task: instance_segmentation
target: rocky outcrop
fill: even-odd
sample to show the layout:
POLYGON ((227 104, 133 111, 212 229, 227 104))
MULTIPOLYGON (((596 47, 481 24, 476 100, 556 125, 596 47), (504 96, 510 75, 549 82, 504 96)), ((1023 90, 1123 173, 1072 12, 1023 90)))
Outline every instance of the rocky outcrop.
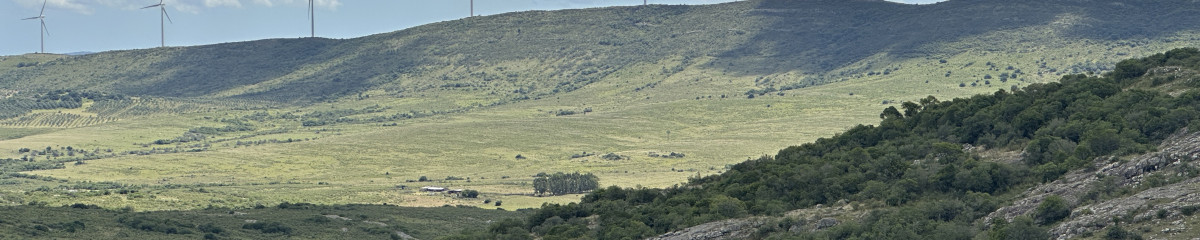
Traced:
POLYGON ((648 238, 655 240, 708 240, 741 239, 751 238, 753 234, 763 227, 769 227, 773 223, 786 219, 791 220, 791 225, 787 230, 794 233, 816 232, 837 226, 845 221, 852 221, 866 216, 867 211, 855 206, 860 204, 842 200, 830 205, 817 205, 810 208, 798 209, 787 212, 780 217, 755 217, 725 220, 703 224, 664 234, 654 238, 648 238))
MULTIPOLYGON (((1114 199, 1076 208, 1070 219, 1050 229, 1050 233, 1060 239, 1068 239, 1089 232, 1094 232, 1103 228, 1112 222, 1113 217, 1132 216, 1132 218, 1124 221, 1139 221, 1160 218, 1178 217, 1182 208, 1200 203, 1200 178, 1193 178, 1186 181, 1162 187, 1149 189, 1130 196, 1114 199), (1162 209, 1163 216, 1157 216, 1162 209)), ((1175 229, 1185 228, 1188 226, 1176 226, 1175 229)))
POLYGON ((691 227, 681 230, 667 233, 654 238, 649 238, 652 240, 713 240, 736 239, 747 239, 761 226, 767 222, 767 218, 763 217, 756 217, 752 218, 732 219, 707 223, 691 227))
POLYGON ((1092 203, 1085 206, 1078 206, 1083 198, 1095 198, 1088 195, 1090 190, 1103 187, 1112 189, 1123 188, 1136 189, 1146 183, 1147 177, 1156 174, 1163 176, 1185 176, 1181 171, 1196 168, 1195 160, 1200 159, 1200 133, 1188 133, 1184 130, 1167 139, 1158 147, 1159 151, 1144 154, 1125 161, 1112 157, 1097 159, 1094 165, 1086 169, 1071 172, 1058 180, 1029 189, 1023 194, 1024 198, 1017 200, 1011 205, 997 209, 984 219, 984 223, 990 223, 995 217, 1010 220, 1018 216, 1030 214, 1047 196, 1059 196, 1068 201, 1074 208, 1070 217, 1050 230, 1051 234, 1059 239, 1066 239, 1088 232, 1099 230, 1112 223, 1113 216, 1122 216, 1143 211, 1147 214, 1155 214, 1158 209, 1177 209, 1186 205, 1200 204, 1200 195, 1195 194, 1200 188, 1200 179, 1193 178, 1165 186, 1150 189, 1128 196, 1092 203))
MULTIPOLYGON (((1060 196, 1073 207, 1071 216, 1052 226, 1049 232, 1055 239, 1069 239, 1100 231, 1112 223, 1115 217, 1125 223, 1151 220, 1161 222, 1161 234, 1172 236, 1183 233, 1192 227, 1182 220, 1184 209, 1189 207, 1194 214, 1200 206, 1200 178, 1195 177, 1200 168, 1200 133, 1188 133, 1184 130, 1163 141, 1155 151, 1128 159, 1109 157, 1095 159, 1094 164, 1088 168, 1071 172, 1057 180, 1028 189, 1012 204, 993 211, 981 221, 986 224, 997 218, 1002 218, 1009 221, 1018 216, 1031 214, 1047 196, 1060 196), (1127 189, 1122 193, 1113 193, 1101 198, 1096 195, 1097 189, 1127 189)), ((702 240, 741 239, 752 237, 757 230, 783 218, 789 218, 794 224, 787 230, 794 233, 814 232, 833 227, 845 221, 854 221, 865 216, 869 210, 843 200, 829 206, 818 205, 811 208, 792 210, 780 217, 757 217, 726 220, 704 224, 661 235, 653 239, 698 239, 702 240)), ((999 161, 1020 162, 1012 158, 1017 154, 1009 154, 999 161)))
POLYGON ((815 226, 817 230, 825 229, 828 228, 833 227, 839 224, 839 223, 836 219, 832 218, 823 218, 818 221, 815 226))

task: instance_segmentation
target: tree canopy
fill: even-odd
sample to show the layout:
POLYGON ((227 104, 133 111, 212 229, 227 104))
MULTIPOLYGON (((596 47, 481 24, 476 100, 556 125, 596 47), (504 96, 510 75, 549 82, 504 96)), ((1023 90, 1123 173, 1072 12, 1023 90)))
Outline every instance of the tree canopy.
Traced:
MULTIPOLYGON (((1145 58, 1122 61, 1115 70, 1102 76, 1070 75, 1055 83, 1034 84, 1012 92, 1000 90, 992 94, 942 101, 932 97, 902 104, 903 112, 891 106, 884 111, 879 126, 857 126, 833 137, 781 150, 778 154, 737 164, 723 174, 694 179, 684 186, 661 189, 607 187, 587 194, 579 204, 548 204, 527 219, 522 229, 544 237, 642 238, 711 221, 753 215, 779 215, 789 210, 846 200, 885 203, 887 207, 876 210, 859 223, 842 225, 828 231, 800 234, 829 237, 900 238, 956 233, 948 238, 967 239, 982 232, 971 223, 999 207, 995 196, 1018 190, 1014 186, 1055 180, 1069 170, 1081 168, 1103 155, 1143 153, 1182 128, 1200 126, 1200 91, 1191 88, 1175 96, 1139 84, 1149 69, 1166 66, 1200 68, 1200 50, 1185 47, 1145 58), (1023 152, 1022 162, 1004 163, 983 159, 967 150, 976 147, 1023 152), (579 219, 597 216, 596 228, 579 219)), ((990 231, 994 235, 1045 236, 1044 230, 1025 219, 990 231)), ((1035 216, 1040 224, 1050 224, 1064 217, 1064 202, 1050 202, 1035 216)), ((785 229, 775 234, 790 234, 785 229)))

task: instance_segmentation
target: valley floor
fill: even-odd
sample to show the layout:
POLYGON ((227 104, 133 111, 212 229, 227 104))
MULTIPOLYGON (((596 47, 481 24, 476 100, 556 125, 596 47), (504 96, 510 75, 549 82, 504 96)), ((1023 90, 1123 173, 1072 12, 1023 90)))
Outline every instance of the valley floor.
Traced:
MULTIPOLYGON (((969 52, 937 58, 910 58, 887 62, 887 74, 859 74, 825 85, 747 95, 748 91, 761 90, 764 76, 732 75, 710 67, 711 58, 671 61, 626 67, 578 90, 496 105, 486 92, 452 89, 435 89, 401 96, 381 90, 303 106, 274 105, 257 102, 222 102, 192 99, 137 98, 120 102, 85 102, 86 107, 41 111, 0 123, 0 158, 20 159, 35 151, 34 163, 63 164, 62 168, 21 172, 5 176, 0 191, 0 205, 18 205, 39 202, 54 206, 84 203, 113 209, 131 207, 139 211, 195 209, 209 206, 239 208, 294 202, 325 204, 388 204, 411 206, 459 205, 509 209, 536 208, 543 204, 576 202, 579 195, 536 197, 530 184, 535 173, 580 172, 597 174, 603 186, 666 188, 696 177, 722 173, 730 165, 838 133, 858 124, 878 124, 880 109, 931 96, 947 100, 1055 80, 1081 59, 1116 59, 1113 52, 1087 50, 1100 43, 1064 42, 1061 50, 1038 47, 1014 51, 969 52), (424 185, 481 191, 478 199, 420 192, 424 185), (333 115, 328 122, 302 122, 298 116, 333 115), (1004 81, 990 76, 1014 73, 1022 69, 1024 75, 1004 81), (1043 54, 1072 57, 1029 61, 1043 54), (678 72, 659 71, 682 63, 684 67, 678 72), (254 126, 249 130, 227 129, 244 125, 254 126), (192 133, 205 132, 198 140, 192 133)), ((1137 46, 1136 52, 1155 52, 1189 43, 1180 41, 1137 46)), ((770 75, 782 83, 807 77, 803 72, 770 75)))

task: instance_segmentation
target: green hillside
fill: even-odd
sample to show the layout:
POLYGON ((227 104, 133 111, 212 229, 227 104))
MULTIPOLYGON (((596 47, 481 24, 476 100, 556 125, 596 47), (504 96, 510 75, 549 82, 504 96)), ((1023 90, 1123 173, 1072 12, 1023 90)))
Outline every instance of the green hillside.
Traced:
MULTIPOLYGON (((1109 73, 1122 60, 1200 44, 1198 6, 1186 0, 1148 1, 955 1, 919 6, 876 1, 757 1, 698 6, 647 6, 523 12, 455 20, 353 39, 276 39, 202 46, 113 51, 80 56, 36 55, 0 56, 0 205, 95 205, 111 210, 130 207, 138 211, 179 211, 209 208, 242 209, 286 203, 398 205, 411 207, 470 206, 486 209, 536 208, 545 203, 578 203, 583 194, 542 196, 532 188, 538 173, 593 173, 603 186, 662 188, 737 170, 736 164, 856 128, 858 124, 880 125, 880 109, 933 97, 945 100, 1059 81, 1064 75, 1109 73), (477 198, 420 192, 425 185, 479 191, 477 198), (138 194, 103 194, 124 191, 138 194)), ((1014 147, 1022 142, 998 134, 968 135, 947 142, 988 140, 1014 147)), ((809 200, 766 205, 749 213, 798 208, 828 200, 809 200)), ((702 222, 680 222, 652 227, 655 233, 702 222)), ((1064 170, 1058 162, 1041 173, 1064 170)))
MULTIPOLYGON (((740 163, 721 175, 691 179, 688 184, 664 189, 610 187, 586 195, 579 204, 545 205, 525 221, 495 223, 487 230, 457 236, 464 239, 518 239, 536 236, 548 239, 615 239, 644 238, 704 223, 748 216, 775 216, 781 219, 756 226, 751 237, 775 239, 918 239, 924 236, 939 239, 1051 239, 1046 229, 1069 217, 1082 218, 1071 209, 1088 203, 1124 197, 1143 190, 1179 183, 1195 185, 1194 157, 1179 158, 1179 173, 1144 165, 1140 171, 1149 174, 1137 188, 1114 191, 1111 183, 1080 186, 1096 192, 1077 199, 1049 196, 1032 213, 1012 219, 992 218, 989 214, 1026 196, 1021 193, 1031 186, 1056 181, 1070 171, 1090 171, 1113 162, 1131 161, 1130 156, 1148 152, 1170 137, 1193 132, 1200 127, 1200 91, 1195 90, 1200 84, 1200 49, 1186 48, 1119 63, 1114 71, 1102 76, 1068 75, 1058 83, 1036 84, 1017 90, 943 101, 931 97, 884 109, 879 126, 858 126, 838 135, 781 150, 778 154, 740 163), (819 227, 812 232, 791 230, 808 227, 805 219, 790 215, 791 210, 843 204, 851 200, 864 213, 855 218, 852 210, 841 210, 847 224, 819 227), (1020 151, 1016 162, 983 155, 989 151, 1020 151)), ((1139 218, 1139 209, 1114 218, 1101 234, 1107 239, 1140 239, 1142 233, 1122 231, 1121 226, 1171 217, 1189 219, 1192 213, 1174 214, 1164 209, 1149 219, 1139 218)), ((1196 201, 1169 199, 1158 204, 1189 204, 1195 211, 1196 201)), ((1195 154, 1193 149, 1165 154, 1195 154)))
POLYGON ((126 239, 137 238, 160 239, 404 239, 412 238, 430 239, 451 234, 463 229, 483 230, 487 223, 522 216, 521 212, 488 210, 458 207, 417 208, 371 205, 347 205, 323 206, 308 204, 286 203, 276 206, 241 209, 220 209, 216 208, 188 211, 137 212, 130 209, 106 210, 94 205, 76 204, 61 207, 29 206, 1 207, 8 217, 0 223, 0 237, 7 239, 126 239))
MULTIPOLYGON (((307 102, 355 94, 374 89, 397 95, 453 85, 455 89, 501 91, 500 101, 527 96, 510 92, 549 93, 572 90, 602 80, 615 71, 643 64, 659 64, 671 58, 716 58, 702 67, 739 76, 767 76, 791 72, 802 75, 761 85, 806 86, 846 80, 853 75, 885 70, 906 59, 952 56, 973 50, 1027 51, 1031 48, 1005 48, 1002 43, 1052 39, 1088 39, 1108 48, 1098 55, 1113 56, 1115 47, 1149 45, 1192 29, 1198 8, 1188 1, 1161 1, 1129 3, 1118 1, 957 1, 921 6, 875 1, 809 1, 749 1, 706 6, 666 6, 660 5, 578 10, 522 12, 436 23, 400 31, 347 40, 311 39, 277 39, 204 46, 121 51, 44 61, 35 67, 10 70, 0 76, 0 81, 6 88, 36 92, 57 89, 84 89, 134 95, 182 97, 231 97, 289 102, 307 102), (1056 32, 1028 32, 1011 36, 987 39, 970 48, 949 48, 941 46, 996 32, 1040 27, 1056 32)), ((1065 41, 1047 41, 1042 46, 1055 47, 1065 41)), ((676 66, 663 66, 664 71, 677 72, 676 66)), ((1029 74, 1035 69, 1023 68, 1029 74)))

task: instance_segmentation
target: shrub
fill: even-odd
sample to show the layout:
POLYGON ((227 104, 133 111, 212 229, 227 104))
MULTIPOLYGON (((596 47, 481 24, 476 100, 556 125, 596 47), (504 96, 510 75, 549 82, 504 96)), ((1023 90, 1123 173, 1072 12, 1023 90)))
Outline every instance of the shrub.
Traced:
POLYGON ((1033 218, 1039 223, 1037 224, 1047 225, 1055 223, 1069 216, 1071 210, 1064 199, 1058 196, 1050 196, 1045 198, 1041 204, 1035 209, 1033 218))
POLYGON ((1186 206, 1181 208, 1181 212, 1182 214, 1187 216, 1191 216, 1197 212, 1197 210, 1200 210, 1200 205, 1194 205, 1192 206, 1186 206))
POLYGON ((328 223, 333 221, 328 217, 326 217, 322 215, 316 215, 306 219, 304 220, 309 222, 316 223, 328 223))
POLYGON ((252 229, 261 231, 263 233, 275 233, 292 234, 293 229, 281 223, 277 222, 263 223, 265 222, 258 222, 252 223, 244 224, 242 228, 245 229, 252 229))
POLYGON ((1112 227, 1108 228, 1103 238, 1103 239, 1116 240, 1132 239, 1136 239, 1140 240, 1143 237, 1132 232, 1125 230, 1117 224, 1112 227))

